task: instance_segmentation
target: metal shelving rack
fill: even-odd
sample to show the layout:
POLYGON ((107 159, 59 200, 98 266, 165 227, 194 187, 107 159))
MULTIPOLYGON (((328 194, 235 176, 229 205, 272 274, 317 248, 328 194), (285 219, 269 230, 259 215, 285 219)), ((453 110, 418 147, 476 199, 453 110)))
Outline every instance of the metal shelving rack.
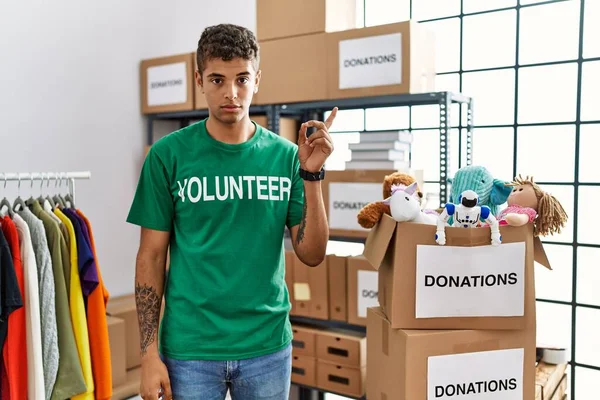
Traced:
MULTIPOLYGON (((385 95, 378 96, 280 104, 251 106, 249 111, 251 115, 266 115, 269 130, 278 133, 280 125, 279 121, 281 117, 292 117, 305 121, 311 119, 323 120, 324 114, 337 106, 339 110, 409 106, 439 105, 439 154, 440 160, 439 181, 426 181, 426 183, 440 183, 440 206, 446 203, 448 198, 447 181, 451 156, 449 145, 450 129, 454 128, 451 119, 451 107, 454 103, 467 106, 466 121, 462 121, 463 116, 462 109, 459 115, 459 152, 458 157, 460 169, 462 161, 462 142, 466 139, 466 164, 470 165, 472 161, 473 111, 473 99, 462 94, 450 92, 433 92, 429 93, 385 95), (466 132, 463 139, 463 128, 466 132)), ((147 145, 152 145, 154 134, 154 122, 161 120, 180 121, 180 128, 189 125, 190 121, 202 119, 208 117, 208 110, 198 110, 153 114, 147 115, 147 145)), ((336 321, 290 316, 290 321, 294 323, 301 323, 328 328, 341 328, 361 332, 366 332, 366 327, 353 325, 336 321)), ((299 400, 324 400, 326 391, 316 388, 295 384, 299 389, 299 400)), ((330 239, 352 242, 364 242, 364 239, 340 237, 330 239)), ((408 130, 413 132, 412 123, 408 130)), ((356 400, 366 400, 365 396, 356 400)))
MULTIPOLYGON (((281 104, 250 106, 250 115, 266 115, 269 129, 274 132, 279 132, 279 119, 284 116, 291 116, 305 121, 311 119, 323 120, 323 114, 336 106, 341 110, 361 108, 377 108, 406 106, 439 105, 439 155, 440 159, 439 176, 439 181, 427 181, 427 183, 440 183, 440 206, 446 203, 448 197, 447 184, 448 173, 451 156, 449 142, 450 129, 453 128, 451 118, 451 104, 467 105, 466 122, 462 121, 462 112, 459 113, 459 140, 461 144, 466 139, 466 164, 470 166, 472 159, 473 107, 473 99, 459 93, 447 92, 432 92, 429 93, 385 95, 366 97, 281 104), (463 139, 463 129, 467 131, 463 139)), ((154 114, 147 115, 147 146, 153 143, 154 121, 163 120, 179 121, 181 127, 187 126, 189 121, 208 117, 208 110, 193 110, 189 111, 154 114)), ((459 146, 459 169, 462 161, 462 146, 459 146)))

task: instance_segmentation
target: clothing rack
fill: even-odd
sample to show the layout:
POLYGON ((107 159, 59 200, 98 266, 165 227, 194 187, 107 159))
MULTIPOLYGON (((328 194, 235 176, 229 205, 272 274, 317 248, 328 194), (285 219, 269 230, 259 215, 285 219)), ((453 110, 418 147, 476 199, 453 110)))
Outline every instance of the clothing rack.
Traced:
POLYGON ((56 182, 55 187, 62 183, 62 181, 67 181, 70 195, 74 200, 75 196, 75 180, 86 179, 91 179, 91 171, 77 171, 75 172, 34 172, 12 173, 0 173, 0 182, 4 181, 4 189, 8 181, 18 181, 20 186, 22 181, 30 181, 32 186, 34 181, 41 181, 41 186, 46 181, 48 186, 53 179, 56 182))

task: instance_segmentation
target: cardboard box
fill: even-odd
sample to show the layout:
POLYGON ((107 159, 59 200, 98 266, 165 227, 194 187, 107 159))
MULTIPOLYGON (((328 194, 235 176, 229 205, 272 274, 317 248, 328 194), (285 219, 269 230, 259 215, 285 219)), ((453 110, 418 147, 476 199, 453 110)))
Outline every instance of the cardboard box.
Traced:
POLYGON ((134 293, 130 295, 120 296, 109 299, 106 309, 106 315, 124 320, 125 326, 125 341, 126 347, 125 352, 127 370, 141 365, 139 325, 134 293))
MULTIPOLYGON (((275 104, 322 100, 327 99, 326 46, 326 37, 324 33, 273 40, 260 43, 260 58, 261 79, 257 104, 275 104)), ((305 2, 297 2, 303 6, 305 2)), ((306 22, 299 19, 300 23, 306 22)))
POLYGON ((333 364, 356 368, 366 367, 366 338, 364 334, 358 332, 338 330, 325 330, 316 333, 316 352, 318 361, 326 361, 333 364))
POLYGON ((193 77, 194 61, 191 53, 177 55, 143 60, 140 65, 141 85, 141 103, 142 113, 146 114, 192 110, 194 107, 194 81, 193 77))
MULTIPOLYGON (((272 131, 289 140, 296 144, 298 141, 298 137, 299 123, 296 119, 287 117, 280 117, 279 122, 280 126, 278 132, 272 131)), ((262 115, 258 115, 254 116, 252 115, 249 117, 259 125, 267 129, 271 130, 268 125, 268 121, 266 116, 262 115)))
POLYGON ((294 261, 295 255, 294 251, 286 250, 285 253, 285 280, 289 296, 289 300, 291 304, 290 315, 295 315, 296 307, 294 296, 293 286, 294 282, 294 274, 293 276, 294 268, 294 261))
POLYGON ((141 367, 137 367, 129 370, 127 372, 126 382, 118 386, 113 386, 113 400, 122 400, 129 399, 134 396, 138 395, 140 390, 141 376, 141 367))
POLYGON ((107 316, 107 322, 112 374, 112 386, 118 386, 125 383, 127 375, 126 360, 126 339, 125 322, 123 319, 107 316))
POLYGON ((539 238, 534 239, 531 224, 520 227, 500 226, 503 243, 499 246, 490 245, 490 228, 470 228, 445 227, 447 245, 441 246, 435 243, 436 226, 406 222, 398 223, 389 216, 385 214, 380 221, 371 231, 365 245, 364 255, 372 266, 379 271, 379 302, 393 328, 412 329, 524 329, 530 321, 535 321, 535 301, 534 260, 550 267, 539 238))
POLYGON ((367 308, 379 306, 379 274, 362 255, 356 257, 348 257, 347 261, 348 303, 348 323, 362 326, 366 326, 367 322, 367 308))
POLYGON ((369 97, 369 96, 429 92, 435 90, 435 43, 433 33, 423 26, 413 21, 407 21, 398 23, 362 28, 327 34, 328 89, 327 95, 329 99, 369 97))
POLYGON ((295 315, 325 320, 329 319, 328 288, 327 277, 328 275, 327 258, 319 265, 315 267, 310 267, 306 265, 294 254, 294 298, 296 306, 295 315))
POLYGON ((391 170, 348 170, 346 171, 326 171, 322 186, 323 198, 329 223, 330 236, 354 237, 367 238, 369 231, 358 224, 358 214, 362 208, 371 202, 383 200, 383 182, 385 177, 395 171, 391 170))
POLYGON ((259 41, 268 40, 315 33, 321 33, 357 28, 357 0, 304 0, 300 2, 295 0, 257 0, 257 37, 259 41))
POLYGON ((316 343, 317 329, 299 325, 292 325, 293 338, 292 342, 293 352, 294 355, 301 355, 305 356, 316 357, 317 354, 316 349, 316 343))
POLYGON ((535 321, 531 321, 527 329, 510 331, 456 330, 406 330, 394 329, 380 308, 369 308, 367 335, 367 399, 391 399, 406 400, 468 398, 465 393, 472 394, 472 398, 507 400, 526 400, 535 398, 535 321))
MULTIPOLYGON (((360 398, 365 395, 366 368, 356 368, 338 365, 322 360, 317 360, 317 385, 320 389, 331 392, 343 395, 360 398)), ((395 399, 395 397, 388 397, 388 399, 395 399)))
POLYGON ((328 273, 329 303, 329 319, 336 321, 347 322, 348 318, 347 305, 347 258, 334 255, 327 255, 328 273))
POLYGON ((317 385, 316 374, 316 359, 313 357, 293 354, 292 357, 292 361, 291 382, 298 384, 314 387, 317 385))

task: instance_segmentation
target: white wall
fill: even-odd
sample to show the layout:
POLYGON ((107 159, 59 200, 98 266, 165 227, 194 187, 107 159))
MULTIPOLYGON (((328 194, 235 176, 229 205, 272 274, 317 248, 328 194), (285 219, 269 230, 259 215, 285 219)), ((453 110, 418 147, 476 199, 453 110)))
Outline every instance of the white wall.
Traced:
MULTIPOLYGON (((142 162, 146 120, 140 115, 139 94, 139 63, 141 59, 194 51, 201 31, 205 26, 223 22, 239 23, 255 31, 255 0, 233 0, 225 2, 182 0, 111 0, 82 2, 63 0, 52 1, 1 2, 0 10, 0 172, 61 171, 91 170, 92 180, 77 182, 76 203, 92 221, 100 265, 105 282, 112 296, 131 293, 133 289, 134 266, 140 230, 125 222, 142 162)), ((6 191, 0 182, 0 198, 7 196, 11 202, 16 194, 16 183, 9 182, 6 191)), ((29 182, 24 182, 21 189, 21 197, 28 197, 32 194, 29 182)), ((33 195, 39 195, 39 183, 34 186, 33 195)))

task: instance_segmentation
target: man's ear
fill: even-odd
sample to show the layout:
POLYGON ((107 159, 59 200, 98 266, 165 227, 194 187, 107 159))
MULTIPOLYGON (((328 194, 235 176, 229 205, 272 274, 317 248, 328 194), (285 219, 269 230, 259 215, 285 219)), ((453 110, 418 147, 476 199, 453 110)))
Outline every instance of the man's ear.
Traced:
POLYGON ((195 79, 197 86, 199 86, 202 90, 203 94, 204 93, 203 86, 202 76, 200 72, 197 69, 195 72, 195 79))
POLYGON ((257 93, 259 89, 259 87, 261 76, 261 70, 259 69, 256 74, 255 81, 255 86, 254 93, 257 93))

